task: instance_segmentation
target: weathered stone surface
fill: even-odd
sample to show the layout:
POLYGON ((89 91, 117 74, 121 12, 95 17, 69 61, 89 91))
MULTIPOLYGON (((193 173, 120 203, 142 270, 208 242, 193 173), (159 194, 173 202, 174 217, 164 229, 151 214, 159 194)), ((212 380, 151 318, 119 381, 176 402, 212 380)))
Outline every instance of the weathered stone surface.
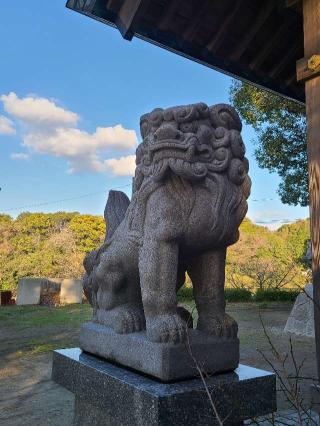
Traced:
MULTIPOLYGON (((106 424, 110 426, 165 426, 169 425, 182 426, 215 426, 217 423, 202 381, 198 379, 186 380, 172 384, 160 383, 147 377, 107 362, 96 357, 85 354, 77 349, 68 349, 53 352, 53 380, 74 393, 76 397, 75 425, 80 426, 89 425, 96 426, 106 424)), ((205 380, 220 417, 225 420, 224 425, 241 425, 243 420, 276 411, 276 380, 274 375, 268 372, 245 366, 240 365, 234 372, 215 375, 205 380)))
POLYGON ((82 303, 82 297, 83 293, 82 280, 78 279, 63 279, 61 280, 60 291, 60 302, 61 304, 65 304, 82 303))
POLYGON ((28 305, 39 304, 40 300, 41 290, 44 280, 39 278, 23 278, 18 280, 18 286, 16 304, 19 305, 28 305))
POLYGON ((284 332, 311 337, 315 337, 314 322, 314 315, 313 294, 313 284, 309 284, 305 286, 304 292, 299 293, 291 312, 289 316, 285 327, 284 332))
POLYGON ((155 343, 146 338, 146 332, 139 332, 123 335, 116 333, 111 329, 97 323, 87 323, 82 326, 80 336, 80 347, 87 352, 94 353, 109 360, 153 376, 165 382, 173 381, 197 375, 196 365, 192 359, 191 354, 195 357, 199 366, 203 368, 204 373, 209 374, 219 371, 232 371, 239 365, 239 339, 221 339, 214 336, 205 336, 199 330, 190 330, 189 339, 186 343, 174 344, 155 343))
POLYGON ((133 188, 133 196, 129 205, 126 195, 112 191, 105 212, 110 227, 103 245, 88 255, 84 262, 86 273, 84 280, 84 290, 93 306, 94 313, 93 321, 111 328, 122 334, 137 332, 146 329, 147 338, 153 342, 173 344, 180 344, 186 341, 186 318, 178 313, 176 292, 184 283, 185 271, 189 274, 193 283, 195 300, 199 316, 197 327, 204 335, 233 340, 237 337, 237 324, 225 311, 224 289, 226 248, 238 240, 238 228, 246 213, 250 184, 245 148, 241 136, 241 122, 235 110, 230 106, 222 104, 209 107, 202 103, 191 105, 163 109, 159 108, 141 117, 140 125, 143 142, 138 146, 136 154, 136 169, 133 188))

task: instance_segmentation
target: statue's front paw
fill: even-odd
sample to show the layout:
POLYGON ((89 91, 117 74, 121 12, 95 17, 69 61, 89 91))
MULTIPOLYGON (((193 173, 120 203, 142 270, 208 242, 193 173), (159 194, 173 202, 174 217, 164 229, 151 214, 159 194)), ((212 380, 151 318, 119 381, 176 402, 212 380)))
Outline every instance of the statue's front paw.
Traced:
POLYGON ((116 332, 120 334, 125 334, 129 333, 138 332, 145 329, 145 319, 143 310, 138 307, 132 306, 122 306, 109 310, 98 309, 96 318, 97 322, 111 328, 116 332))
POLYGON ((212 314, 199 318, 198 322, 197 329, 207 334, 213 335, 218 337, 233 338, 237 338, 238 326, 236 322, 232 317, 225 313, 213 315, 212 314))
POLYGON ((145 329, 145 319, 144 315, 143 310, 135 307, 128 307, 124 308, 120 308, 116 314, 114 322, 114 329, 117 333, 122 334, 126 334, 140 331, 145 329))
POLYGON ((183 321, 179 315, 160 315, 150 320, 147 320, 147 337, 152 341, 160 343, 181 343, 186 340, 187 330, 187 324, 183 321))

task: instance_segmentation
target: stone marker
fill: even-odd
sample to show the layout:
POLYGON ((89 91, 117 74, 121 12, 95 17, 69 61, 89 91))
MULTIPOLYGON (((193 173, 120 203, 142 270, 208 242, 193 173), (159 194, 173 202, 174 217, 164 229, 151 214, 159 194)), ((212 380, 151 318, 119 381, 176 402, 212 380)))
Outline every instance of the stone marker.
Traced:
POLYGON ((82 303, 82 297, 83 293, 82 280, 78 279, 63 279, 61 280, 60 291, 60 303, 63 304, 67 304, 82 303))
POLYGON ((44 280, 40 278, 23 278, 18 280, 18 286, 16 304, 19 305, 34 305, 39 304, 40 300, 41 290, 44 280))
POLYGON ((314 322, 314 308, 312 299, 313 299, 313 284, 306 284, 304 291, 306 292, 301 292, 297 297, 284 329, 284 332, 299 335, 310 337, 315 337, 314 322))

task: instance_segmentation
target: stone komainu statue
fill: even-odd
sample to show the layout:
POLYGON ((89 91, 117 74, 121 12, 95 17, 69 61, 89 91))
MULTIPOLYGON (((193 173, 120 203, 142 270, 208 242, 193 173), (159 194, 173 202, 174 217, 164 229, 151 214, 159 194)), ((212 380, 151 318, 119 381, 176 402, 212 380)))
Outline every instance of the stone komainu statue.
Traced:
POLYGON ((107 233, 104 244, 97 250, 89 254, 84 261, 85 270, 84 289, 94 309, 94 321, 112 328, 118 333, 130 333, 146 329, 147 336, 151 341, 176 343, 183 342, 186 337, 186 311, 177 306, 177 291, 183 285, 187 271, 192 280, 194 296, 199 316, 197 327, 201 332, 226 338, 237 338, 237 324, 225 311, 224 289, 226 248, 238 240, 239 235, 238 228, 247 211, 247 204, 251 183, 248 174, 248 161, 245 157, 245 148, 240 134, 242 126, 236 111, 230 106, 222 104, 209 107, 203 103, 190 105, 155 110, 141 117, 140 127, 143 140, 136 150, 136 169, 131 203, 124 193, 111 191, 106 205, 107 233))

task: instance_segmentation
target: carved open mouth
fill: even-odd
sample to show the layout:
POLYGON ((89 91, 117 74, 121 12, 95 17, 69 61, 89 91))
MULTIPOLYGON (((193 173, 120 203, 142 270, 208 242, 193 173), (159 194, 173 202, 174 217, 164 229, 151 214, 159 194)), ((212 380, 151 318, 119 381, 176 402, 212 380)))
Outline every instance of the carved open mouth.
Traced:
POLYGON ((179 158, 171 156, 172 157, 168 158, 159 159, 158 161, 153 163, 150 170, 153 176, 157 180, 161 180, 166 174, 170 170, 176 174, 185 178, 195 180, 202 179, 206 176, 207 172, 207 168, 205 164, 201 162, 189 162, 182 158, 179 158))
POLYGON ((165 140, 161 142, 149 146, 150 163, 159 161, 166 158, 171 158, 180 159, 192 163, 201 161, 208 162, 212 161, 212 156, 213 152, 212 148, 208 145, 203 145, 199 143, 197 139, 193 136, 185 141, 178 143, 172 140, 165 140))
POLYGON ((171 140, 166 140, 159 143, 160 142, 158 142, 150 146, 149 149, 152 153, 153 152, 165 149, 180 150, 187 150, 191 145, 190 141, 183 142, 179 143, 177 143, 171 140))

